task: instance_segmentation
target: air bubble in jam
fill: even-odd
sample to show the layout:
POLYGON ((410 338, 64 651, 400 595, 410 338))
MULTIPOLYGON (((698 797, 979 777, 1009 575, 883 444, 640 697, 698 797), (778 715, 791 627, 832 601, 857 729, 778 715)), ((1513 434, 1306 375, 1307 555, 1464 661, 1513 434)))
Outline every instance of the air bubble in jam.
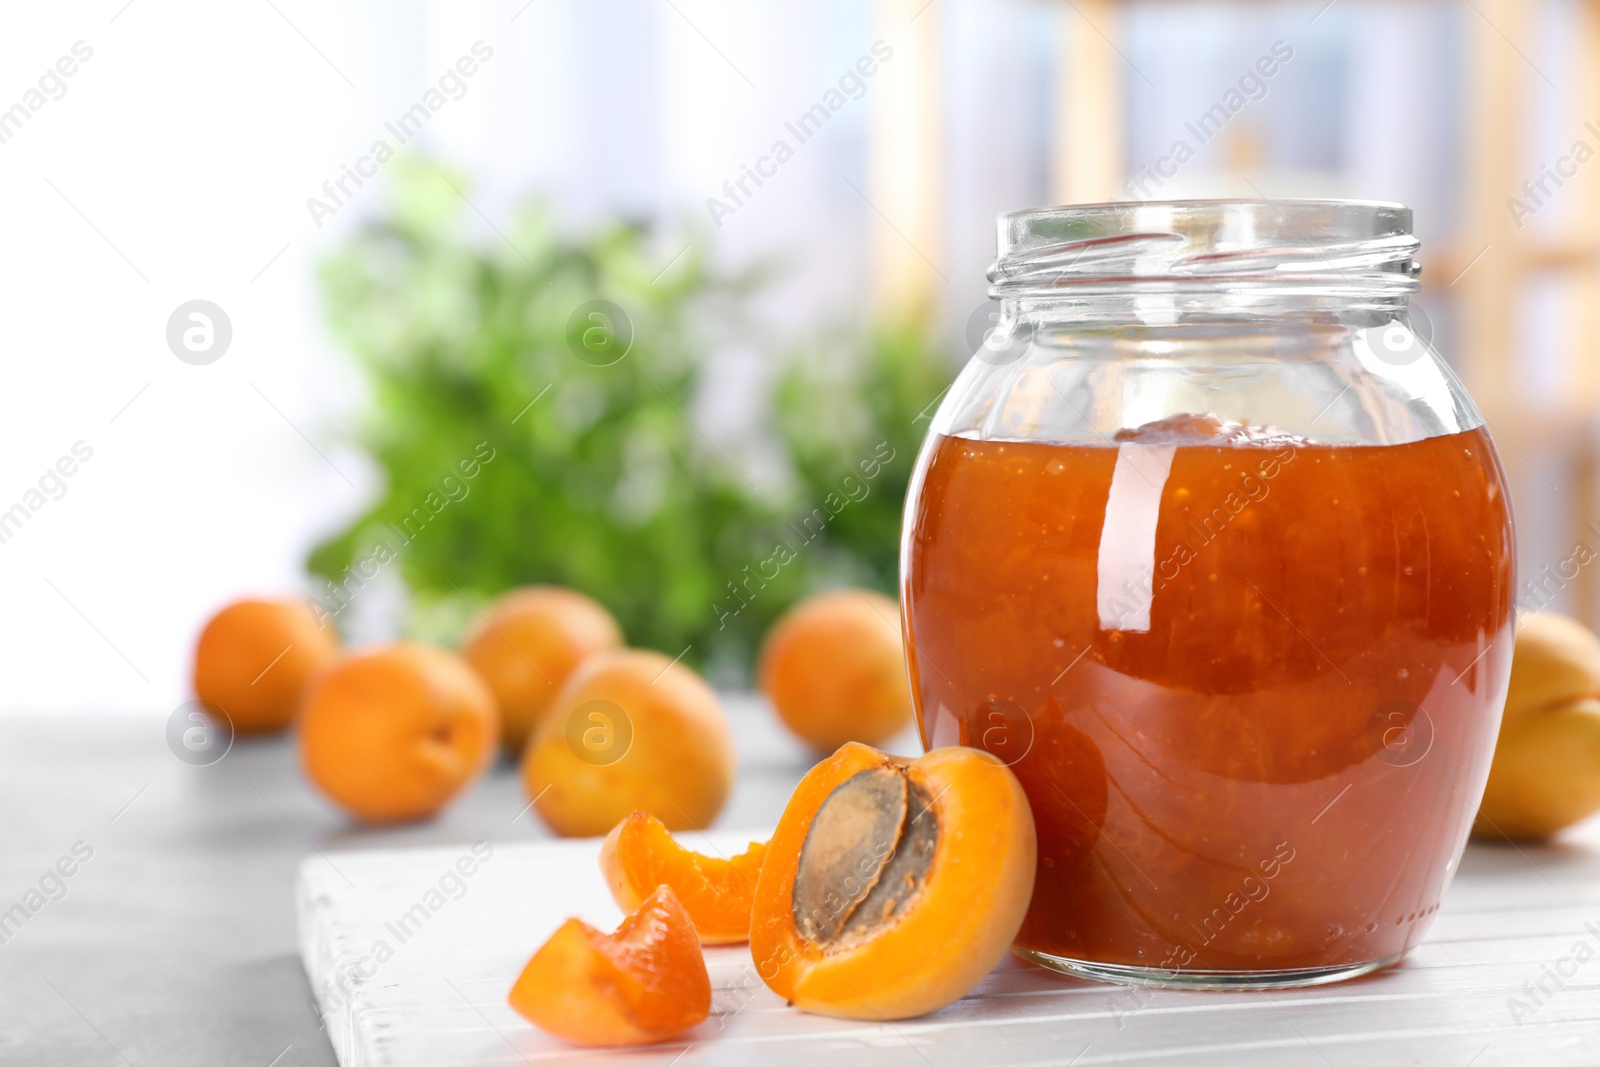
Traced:
POLYGON ((924 451, 921 489, 908 512, 905 624, 922 736, 981 746, 989 697, 1019 706, 1034 726, 1034 745, 1013 767, 1030 798, 1040 839, 1035 895, 1018 946, 1072 959, 1124 965, 1228 971, 1329 967, 1395 957, 1422 937, 1474 812, 1461 783, 1482 783, 1493 748, 1497 702, 1509 670, 1512 629, 1512 539, 1501 474, 1482 428, 1398 445, 1337 444, 1204 414, 1180 414, 1082 444, 938 438, 924 451), (1407 764, 1381 743, 1394 707, 1425 709, 1434 733, 1426 756, 1407 764), (1087 652, 1063 674, 1060 645, 1087 652))

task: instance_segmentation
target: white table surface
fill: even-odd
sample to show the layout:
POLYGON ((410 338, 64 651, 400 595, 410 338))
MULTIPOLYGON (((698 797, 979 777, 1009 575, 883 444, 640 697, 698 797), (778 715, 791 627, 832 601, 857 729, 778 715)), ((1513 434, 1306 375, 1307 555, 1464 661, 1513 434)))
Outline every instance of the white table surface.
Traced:
MULTIPOLYGON (((301 783, 287 738, 242 741, 218 764, 199 768, 180 762, 167 747, 164 719, 112 714, 0 716, 0 900, 14 903, 80 839, 95 855, 69 881, 67 895, 44 906, 0 946, 0 1063, 8 1067, 330 1067, 337 1062, 301 962, 295 908, 295 879, 303 859, 325 853, 349 873, 359 865, 349 852, 438 847, 453 855, 480 838, 500 850, 552 840, 522 808, 527 802, 513 769, 502 764, 433 822, 380 830, 354 827, 301 783)), ((1521 1030, 1512 1027, 1505 1000, 1570 951, 1587 921, 1600 922, 1600 822, 1557 844, 1523 851, 1472 845, 1426 944, 1403 971, 1321 991, 1229 998, 1163 993, 1147 1005, 1109 989, 1041 975, 995 976, 990 988, 1010 991, 1020 981, 1039 982, 1038 993, 1010 997, 1020 1012, 1047 1014, 1049 1001, 1100 1002, 1100 1018, 1077 1019, 1034 1060, 1087 1063, 1119 1054, 1184 1062, 1197 1043, 1260 1045, 1253 1051, 1211 1057, 1232 1062, 1298 1062, 1366 1067, 1383 1063, 1494 1064, 1599 1063, 1600 959, 1589 961, 1521 1030)), ((728 698, 742 769, 721 826, 755 826, 773 823, 809 760, 753 698, 728 698)), ((918 1023, 882 1037, 873 1062, 910 1064, 998 1063, 1024 1051, 992 1028, 965 1046, 939 1017, 918 1023)), ((764 1063, 777 1055, 771 1047, 708 1042, 683 1057, 764 1063)), ((487 1015, 502 1004, 507 977, 497 974, 464 991, 487 1015)), ((531 927, 520 938, 500 933, 505 959, 521 964, 538 940, 531 927)), ((845 1056, 869 1039, 851 1023, 829 1046, 845 1056)), ((485 1025, 475 1012, 463 1017, 463 1043, 485 1025)), ((780 1013, 798 1026, 815 1024, 794 1012, 780 1013)), ((504 1064, 523 1062, 502 1042, 504 1064)), ((608 1054, 586 1054, 582 1061, 605 1065, 608 1054)))
MULTIPOLYGON (((506 992, 531 953, 570 914, 608 930, 621 919, 597 870, 598 841, 497 845, 457 900, 448 900, 401 945, 392 926, 465 851, 464 847, 308 857, 302 864, 298 898, 303 959, 328 1016, 328 1030, 343 1067, 446 1067, 500 1064, 805 1064, 914 1065, 1178 1062, 1197 1064, 1433 1064, 1481 1067, 1497 1064, 1600 1064, 1600 833, 1588 832, 1559 846, 1531 849, 1472 845, 1423 944, 1400 967, 1363 979, 1306 990, 1210 993, 1131 989, 1069 979, 1008 959, 969 997, 932 1016, 890 1024, 838 1021, 790 1010, 755 978, 745 945, 707 950, 715 997, 712 1017, 677 1041, 641 1051, 615 1052, 575 1049, 530 1027, 506 1005, 506 992), (358 957, 371 955, 382 940, 395 954, 347 997, 327 993, 358 957), (1535 1004, 1523 988, 1565 957, 1563 986, 1535 1004), (1508 1002, 1515 996, 1533 1009, 1518 1020, 1508 1002), (1596 957, 1579 963, 1581 943, 1596 957)), ((686 835, 686 843, 728 855, 765 829, 749 834, 686 835)))
MULTIPOLYGON (((67 882, 65 896, 49 901, 0 944, 0 1066, 19 1067, 332 1067, 336 1061, 298 954, 294 885, 302 857, 362 850, 445 846, 486 839, 498 846, 552 838, 538 819, 522 811, 527 801, 514 767, 503 761, 434 820, 397 827, 367 828, 352 824, 302 782, 290 737, 240 739, 220 762, 202 767, 181 762, 168 747, 165 715, 44 713, 0 715, 0 911, 20 901, 78 841, 94 851, 67 882)), ((723 819, 729 824, 773 823, 812 758, 781 732, 758 699, 736 694, 725 697, 742 767, 723 819)))

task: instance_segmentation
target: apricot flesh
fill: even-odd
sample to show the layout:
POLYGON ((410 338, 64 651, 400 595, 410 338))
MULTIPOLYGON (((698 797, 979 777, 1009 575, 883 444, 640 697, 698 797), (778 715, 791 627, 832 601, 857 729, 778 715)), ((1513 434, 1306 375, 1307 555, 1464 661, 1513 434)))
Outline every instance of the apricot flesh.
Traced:
POLYGON ((830 752, 849 741, 878 745, 909 725, 913 712, 897 602, 876 592, 847 589, 819 593, 799 603, 776 622, 763 643, 758 666, 759 686, 787 728, 821 752, 830 752))
POLYGON ((1485 792, 1472 832, 1487 839, 1542 840, 1600 810, 1600 638, 1573 619, 1540 611, 1519 620, 1506 706, 1485 792))
POLYGON ((349 656, 326 671, 309 690, 300 719, 297 739, 302 767, 312 782, 330 799, 360 820, 376 823, 405 822, 433 815, 485 769, 494 748, 496 726, 492 696, 477 675, 455 654, 430 646, 402 643, 349 656))
POLYGON ((462 654, 493 691, 499 716, 502 745, 513 754, 519 753, 556 693, 579 662, 595 652, 621 646, 624 635, 615 619, 601 604, 574 590, 550 586, 531 586, 514 590, 499 597, 461 647, 462 654))
POLYGON ((756 891, 750 945, 759 975, 774 992, 806 1011, 843 1018, 891 1021, 942 1009, 974 988, 1005 955, 1023 922, 1033 886, 1036 845, 1032 813, 1019 783, 1003 762, 980 750, 958 747, 936 749, 915 761, 896 759, 851 742, 809 772, 796 790, 769 845, 756 891))
POLYGON ((708 827, 723 807, 732 785, 735 763, 731 733, 717 696, 693 670, 654 651, 623 649, 597 653, 584 661, 568 679, 524 751, 521 769, 525 791, 546 824, 563 836, 600 836, 636 810, 653 815, 672 831, 708 827))
POLYGON ((690 914, 702 944, 724 944, 748 941, 754 893, 765 853, 765 844, 752 842, 746 852, 727 858, 706 856, 678 845, 659 818, 637 811, 616 825, 601 845, 600 864, 615 901, 624 912, 634 912, 656 887, 667 884, 690 914))
POLYGON ((228 604, 207 622, 196 644, 192 681, 197 698, 211 711, 224 715, 239 735, 282 730, 291 723, 309 679, 338 654, 339 636, 331 623, 319 622, 307 605, 299 601, 247 599, 228 604))
POLYGON ((647 1044, 665 1040, 703 1021, 709 1013, 711 996, 709 976, 691 918, 668 886, 662 885, 609 935, 575 918, 567 920, 529 960, 507 996, 512 1008, 543 1030, 576 1044, 613 1047, 647 1044))

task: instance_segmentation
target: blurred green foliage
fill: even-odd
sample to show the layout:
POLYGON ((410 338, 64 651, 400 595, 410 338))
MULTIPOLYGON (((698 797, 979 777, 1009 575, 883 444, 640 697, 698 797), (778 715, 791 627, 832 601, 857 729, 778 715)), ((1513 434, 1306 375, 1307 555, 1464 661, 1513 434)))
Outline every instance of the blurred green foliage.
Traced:
POLYGON ((329 582, 324 599, 335 606, 370 575, 374 545, 387 544, 413 599, 410 633, 451 640, 486 600, 515 585, 542 582, 571 586, 593 596, 616 614, 632 644, 657 648, 727 675, 743 671, 771 620, 807 590, 848 581, 893 593, 901 507, 909 474, 934 401, 952 374, 917 328, 811 343, 782 374, 771 400, 775 436, 792 469, 785 484, 757 489, 741 450, 713 446, 691 418, 717 336, 756 337, 743 309, 765 279, 758 271, 730 277, 707 264, 698 241, 670 263, 652 254, 640 228, 606 223, 577 241, 558 234, 550 214, 533 204, 484 240, 462 177, 430 161, 396 160, 392 211, 350 238, 322 268, 326 313, 337 338, 353 353, 370 386, 373 407, 354 434, 386 475, 380 498, 349 527, 313 549, 308 566, 329 582))
POLYGON ((867 485, 867 497, 840 510, 817 543, 831 582, 849 580, 867 584, 897 597, 898 553, 903 504, 918 449, 954 372, 921 324, 880 325, 864 336, 852 333, 803 349, 782 376, 772 399, 776 428, 808 500, 825 503, 829 492, 851 497, 851 479, 864 480, 863 459, 888 454, 881 473, 867 485))

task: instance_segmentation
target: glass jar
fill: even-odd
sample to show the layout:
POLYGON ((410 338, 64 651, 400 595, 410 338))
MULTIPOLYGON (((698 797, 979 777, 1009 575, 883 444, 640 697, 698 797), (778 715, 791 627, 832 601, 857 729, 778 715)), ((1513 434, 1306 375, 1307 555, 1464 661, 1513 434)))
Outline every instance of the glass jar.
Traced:
POLYGON ((1459 858, 1487 776, 1509 674, 1514 624, 1514 534, 1502 468, 1478 410, 1410 317, 1409 296, 1420 287, 1409 208, 1384 203, 1200 201, 1096 205, 1017 212, 999 219, 999 257, 989 273, 999 321, 942 401, 918 460, 907 502, 901 555, 905 637, 924 744, 983 746, 1012 766, 1031 800, 1039 842, 1035 892, 1016 949, 1037 963, 1093 979, 1180 986, 1293 986, 1339 980, 1396 963, 1424 935, 1459 858))

